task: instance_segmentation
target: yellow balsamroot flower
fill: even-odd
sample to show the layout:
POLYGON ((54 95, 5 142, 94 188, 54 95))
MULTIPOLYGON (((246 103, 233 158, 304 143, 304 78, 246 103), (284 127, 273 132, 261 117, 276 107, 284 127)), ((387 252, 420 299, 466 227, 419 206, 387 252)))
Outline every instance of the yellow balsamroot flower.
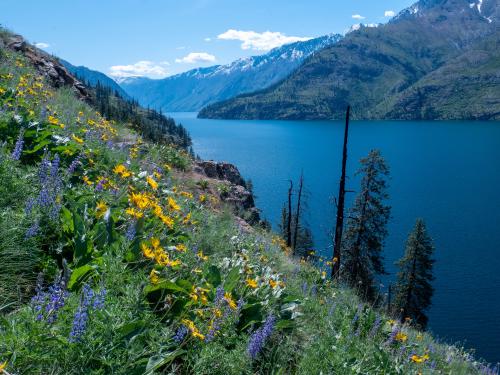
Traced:
POLYGON ((198 329, 194 324, 194 322, 188 319, 182 319, 182 324, 183 324, 191 331, 191 335, 201 340, 205 340, 205 336, 203 334, 202 335, 198 329))
POLYGON ((145 257, 152 259, 156 258, 155 257, 154 251, 148 246, 144 243, 141 243, 140 247, 141 247, 142 252, 145 257))
POLYGON ((177 203, 172 197, 168 197, 167 199, 167 203, 170 210, 175 211, 180 211, 180 207, 177 203))
POLYGON ((151 202, 147 195, 140 193, 131 193, 129 196, 130 201, 137 207, 142 210, 146 209, 147 208, 151 205, 151 202))
POLYGON ((206 200, 206 196, 205 194, 201 194, 199 197, 199 199, 200 203, 204 203, 206 200))
POLYGON ((152 237, 151 240, 151 244, 155 250, 160 249, 160 240, 158 238, 154 237, 152 237))
POLYGON ((419 333, 418 335, 417 333, 416 339, 420 341, 423 339, 423 335, 419 333))
POLYGON ((209 260, 208 259, 208 256, 204 255, 202 251, 200 251, 202 250, 198 251, 197 256, 200 260, 205 261, 209 260))
POLYGON ((177 246, 176 244, 176 249, 181 252, 185 252, 187 251, 187 247, 183 244, 178 244, 177 246))
POLYGON ((402 342, 406 342, 408 338, 408 337, 405 333, 401 332, 398 332, 395 337, 395 340, 402 342))
POLYGON ((149 275, 151 283, 154 284, 158 284, 159 280, 159 274, 160 274, 157 270, 153 269, 149 275))
POLYGON ((84 140, 83 139, 78 137, 74 134, 72 134, 72 139, 76 142, 80 144, 83 144, 84 142, 84 140))
POLYGON ((429 359, 429 355, 427 354, 422 355, 424 356, 420 356, 415 354, 411 356, 411 358, 412 362, 417 363, 421 363, 427 361, 429 359))
POLYGON ((4 369, 5 369, 7 365, 7 361, 6 361, 2 363, 0 363, 0 374, 4 373, 4 369))
POLYGON ((115 167, 113 170, 114 173, 119 175, 123 178, 126 178, 131 176, 133 174, 122 164, 120 164, 116 166, 115 167))
POLYGON ((84 175, 82 178, 85 184, 90 186, 91 185, 94 183, 87 177, 89 176, 84 175))
MULTIPOLYGON (((168 265, 172 267, 174 267, 182 264, 182 261, 181 261, 177 259, 177 260, 170 261, 168 265)), ((206 303, 206 297, 204 298, 205 302, 204 303, 206 303)), ((203 298, 202 301, 203 302, 203 298)))
POLYGON ((168 228, 173 229, 174 225, 174 220, 170 217, 165 215, 163 215, 161 216, 160 217, 161 220, 168 228))
POLYGON ((0 95, 3 95, 6 91, 4 88, 0 87, 0 95))
POLYGON ((183 220, 183 224, 188 225, 191 220, 191 213, 188 213, 184 219, 183 220))
POLYGON ((133 208, 128 208, 125 210, 126 214, 127 214, 137 219, 143 217, 143 213, 133 208))
POLYGON ((49 115, 48 118, 48 122, 53 125, 59 125, 59 120, 55 117, 51 115, 49 115))
POLYGON ((155 178, 159 179, 161 178, 161 174, 159 172, 155 171, 154 170, 153 175, 155 178))
POLYGON ((102 218, 106 213, 108 209, 108 207, 104 201, 101 201, 97 204, 96 209, 96 217, 98 218, 102 218))
POLYGON ((278 282, 274 281, 276 280, 270 279, 269 280, 269 285, 274 289, 277 285, 278 287, 278 282))
POLYGON ((194 273, 198 273, 197 274, 204 272, 202 270, 198 268, 196 268, 192 269, 193 274, 194 273))
POLYGON ((253 289, 257 288, 258 285, 256 280, 254 279, 246 279, 246 285, 251 288, 253 289))
POLYGON ((193 195, 192 194, 188 192, 183 191, 179 194, 182 196, 189 199, 193 199, 193 195))
POLYGON ((149 176, 146 179, 146 180, 149 185, 153 190, 157 190, 158 188, 158 184, 154 179, 149 176))
POLYGON ((224 295, 224 299, 228 304, 231 309, 236 310, 237 306, 233 298, 232 297, 231 293, 227 292, 224 295))

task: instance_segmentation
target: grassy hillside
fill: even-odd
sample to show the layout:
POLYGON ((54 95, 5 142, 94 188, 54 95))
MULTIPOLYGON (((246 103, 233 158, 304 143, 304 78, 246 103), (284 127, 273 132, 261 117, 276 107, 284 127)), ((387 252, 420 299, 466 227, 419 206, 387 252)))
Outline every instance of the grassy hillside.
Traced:
POLYGON ((218 189, 192 172, 192 160, 183 148, 142 140, 141 128, 107 119, 76 97, 70 87, 53 88, 32 66, 23 54, 0 48, 0 235, 0 373, 11 374, 332 374, 465 374, 495 373, 460 348, 439 343, 429 335, 392 320, 374 307, 360 303, 353 291, 331 283, 324 273, 304 260, 292 259, 282 241, 269 232, 246 226, 221 204, 218 189))
POLYGON ((209 118, 274 119, 341 119, 348 103, 352 105, 354 119, 473 119, 500 120, 500 99, 496 93, 500 88, 497 51, 498 39, 498 0, 485 0, 485 7, 482 14, 466 0, 434 0, 419 2, 390 23, 376 28, 364 27, 345 36, 343 40, 311 57, 287 79, 263 91, 241 96, 205 107, 200 113, 200 117, 209 118), (484 41, 490 39, 488 47, 484 41))

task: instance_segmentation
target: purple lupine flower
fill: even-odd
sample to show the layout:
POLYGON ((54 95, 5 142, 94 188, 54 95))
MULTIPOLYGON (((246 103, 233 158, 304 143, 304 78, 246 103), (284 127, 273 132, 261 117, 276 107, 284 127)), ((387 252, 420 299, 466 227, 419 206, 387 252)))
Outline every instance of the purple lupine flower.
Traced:
POLYGON ((26 202, 25 207, 25 213, 26 215, 30 215, 33 210, 34 206, 36 205, 36 201, 34 198, 30 197, 26 202))
POLYGON ((310 290, 310 295, 314 297, 315 295, 316 297, 317 291, 317 286, 315 285, 313 285, 310 290))
POLYGON ((394 341, 395 337, 397 334, 399 330, 398 326, 399 325, 395 324, 394 325, 388 339, 385 343, 385 345, 391 345, 394 341))
POLYGON ((104 308, 105 302, 105 298, 107 294, 107 291, 103 286, 98 293, 95 293, 92 307, 94 311, 95 310, 101 310, 104 308))
POLYGON ((177 330, 174 336, 173 335, 173 340, 178 344, 180 344, 184 339, 188 333, 189 332, 187 328, 183 325, 181 325, 177 330))
POLYGON ((131 241, 135 238, 136 232, 136 221, 133 221, 129 223, 129 224, 126 231, 125 236, 127 240, 131 241))
POLYGON ((382 321, 381 317, 377 315, 376 319, 370 331, 369 337, 373 338, 377 334, 380 327, 382 321))
POLYGON ((276 319, 273 315, 269 315, 266 320, 263 326, 255 331, 250 338, 247 349, 247 352, 252 359, 255 359, 264 347, 266 342, 273 332, 276 320, 276 319))
POLYGON ((82 158, 83 155, 81 153, 76 156, 76 157, 70 164, 67 170, 68 175, 69 174, 73 174, 78 166, 81 164, 80 162, 82 158))
POLYGON ((214 339, 216 334, 220 329, 221 324, 222 320, 221 318, 215 318, 212 323, 211 327, 209 331, 205 337, 205 342, 210 342, 214 339))
POLYGON ((19 135, 12 153, 11 156, 12 160, 19 160, 21 156, 24 143, 24 131, 22 128, 19 133, 19 135))
POLYGON ((352 326, 354 326, 357 322, 359 319, 361 312, 362 308, 362 304, 360 304, 359 303, 358 308, 352 320, 351 325, 352 326))
POLYGON ((50 165, 50 152, 45 152, 42 160, 39 167, 38 174, 40 185, 44 185, 48 178, 49 169, 50 165))
POLYGON ((97 192, 101 192, 104 188, 104 186, 107 182, 107 180, 105 179, 100 179, 98 183, 96 185, 95 189, 97 192))
POLYGON ((58 315, 58 311, 65 305, 65 301, 68 295, 65 284, 60 275, 59 275, 54 282, 48 289, 48 301, 45 307, 46 319, 48 323, 54 323, 57 319, 58 315))
POLYGON ((106 292, 103 287, 98 295, 92 289, 88 283, 83 286, 81 300, 77 310, 74 316, 73 325, 70 335, 69 342, 76 342, 80 341, 82 337, 85 333, 87 325, 89 318, 89 312, 93 310, 99 310, 103 308, 104 304, 104 299, 106 292))
POLYGON ((235 313, 238 317, 244 305, 244 301, 242 297, 241 296, 237 303, 237 307, 235 313))
POLYGON ((45 320, 50 324, 54 323, 57 319, 59 310, 65 305, 65 301, 68 295, 65 284, 60 275, 55 280, 53 284, 49 287, 47 292, 43 291, 41 275, 39 275, 37 283, 36 292, 35 296, 31 300, 33 308, 37 314, 36 319, 40 321, 45 320))
POLYGON ((35 290, 35 295, 32 297, 31 302, 32 306, 37 314, 36 320, 40 321, 43 320, 43 314, 42 310, 45 304, 46 296, 46 292, 43 291, 43 274, 40 273, 37 278, 37 282, 35 290))
POLYGON ((40 226, 38 218, 33 224, 33 225, 26 230, 25 235, 25 239, 28 239, 36 236, 38 233, 40 229, 40 226))
POLYGON ((214 301, 216 306, 218 306, 223 302, 224 298, 224 290, 222 286, 218 286, 216 290, 215 301, 214 301))

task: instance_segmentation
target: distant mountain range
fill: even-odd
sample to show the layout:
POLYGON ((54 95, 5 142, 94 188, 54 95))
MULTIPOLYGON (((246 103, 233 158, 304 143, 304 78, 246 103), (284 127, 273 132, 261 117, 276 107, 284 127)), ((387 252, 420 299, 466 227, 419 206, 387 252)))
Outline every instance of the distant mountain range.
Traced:
POLYGON ((239 59, 229 64, 195 69, 163 79, 131 78, 120 81, 121 87, 132 97, 138 100, 140 104, 165 111, 197 111, 208 104, 233 97, 247 92, 251 92, 265 88, 283 79, 302 64, 305 59, 321 49, 335 44, 343 37, 339 35, 328 35, 306 41, 288 44, 274 49, 263 55, 239 59))
POLYGON ((129 95, 111 78, 104 74, 98 71, 92 70, 84 66, 76 66, 62 59, 59 59, 60 63, 72 74, 82 81, 90 86, 95 87, 99 81, 101 85, 111 88, 115 92, 119 94, 122 98, 127 99, 131 99, 129 95))
POLYGON ((319 51, 309 58, 288 77, 266 89, 209 105, 200 112, 199 117, 208 118, 269 119, 338 119, 343 117, 347 104, 353 105, 353 117, 360 119, 471 119, 500 120, 500 0, 421 0, 403 11, 387 24, 376 27, 361 27, 349 33, 340 41, 319 51))

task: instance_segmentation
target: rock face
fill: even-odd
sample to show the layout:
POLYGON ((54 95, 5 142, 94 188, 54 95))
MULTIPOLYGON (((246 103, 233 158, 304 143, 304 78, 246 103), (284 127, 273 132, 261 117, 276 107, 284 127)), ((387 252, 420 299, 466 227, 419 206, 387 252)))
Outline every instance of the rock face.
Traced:
POLYGON ((246 187, 246 184, 239 171, 236 166, 232 164, 224 162, 217 162, 211 160, 207 161, 201 161, 197 162, 197 165, 200 169, 207 177, 222 180, 226 180, 234 184, 246 187))
POLYGON ((68 72, 68 70, 55 58, 26 42, 21 35, 5 34, 0 37, 0 47, 6 47, 14 51, 23 53, 23 55, 29 59, 41 75, 45 76, 55 88, 59 87, 68 86, 72 87, 78 98, 85 101, 90 101, 90 94, 85 85, 68 72))
POLYGON ((251 224, 257 224, 260 220, 259 210, 255 206, 253 194, 249 189, 236 166, 232 164, 224 162, 206 161, 197 161, 194 168, 195 172, 199 173, 213 179, 220 180, 224 185, 220 192, 221 200, 228 203, 235 208, 235 213, 251 224))

